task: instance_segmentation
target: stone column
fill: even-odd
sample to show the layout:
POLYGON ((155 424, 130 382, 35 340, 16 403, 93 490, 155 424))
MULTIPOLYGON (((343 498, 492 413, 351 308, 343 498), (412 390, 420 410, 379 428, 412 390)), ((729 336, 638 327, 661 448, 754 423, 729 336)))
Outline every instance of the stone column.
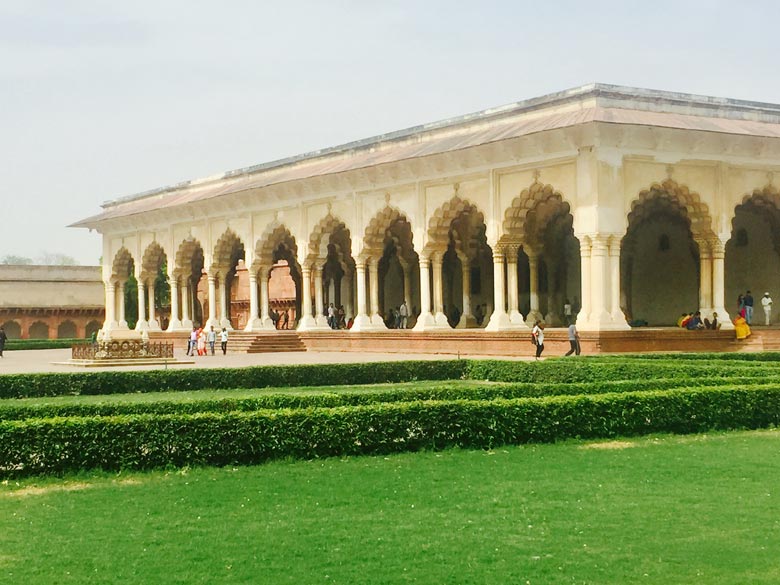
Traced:
POLYGON ((146 318, 146 309, 145 305, 146 295, 146 291, 145 284, 139 275, 137 279, 137 293, 138 315, 138 319, 135 328, 136 331, 142 331, 149 328, 149 324, 146 318))
POLYGON ((105 294, 105 319, 103 328, 104 336, 112 330, 116 328, 118 324, 116 320, 116 287, 115 283, 111 281, 104 282, 105 294))
POLYGON ((581 271, 581 307, 579 312, 576 316, 578 328, 582 328, 586 327, 590 320, 591 302, 591 249, 590 238, 587 236, 580 236, 580 243, 581 271))
POLYGON ((626 319, 620 304, 621 296, 620 254, 620 237, 614 236, 610 239, 609 248, 609 262, 610 284, 611 299, 610 300, 610 311, 612 319, 616 324, 625 323, 626 319))
POLYGON ((699 310, 702 315, 702 319, 707 318, 711 319, 713 308, 713 258, 710 246, 710 242, 704 239, 696 239, 699 249, 700 271, 699 296, 699 310))
POLYGON ((315 321, 319 327, 328 328, 327 321, 325 314, 323 284, 323 267, 315 264, 313 267, 315 301, 315 321))
POLYGON ((514 328, 505 309, 505 276, 504 272, 505 268, 505 258, 503 250, 499 250, 493 249, 493 255, 494 301, 494 308, 489 321, 485 329, 489 331, 497 331, 510 329, 514 328))
POLYGON ((118 329, 127 329, 128 326, 125 315, 125 291, 126 281, 124 282, 120 282, 118 286, 118 329))
POLYGON ((190 304, 191 298, 191 278, 188 277, 184 280, 182 294, 182 328, 186 330, 191 330, 193 326, 192 312, 190 304))
POLYGON ((518 277, 518 254, 519 248, 515 246, 507 247, 506 260, 507 282, 507 292, 508 314, 511 323, 518 325, 523 323, 523 318, 519 310, 518 277))
POLYGON ((219 322, 220 326, 229 330, 233 330, 229 317, 229 299, 228 297, 226 277, 221 275, 219 278, 219 288, 220 310, 219 322))
POLYGON ((732 330, 734 326, 731 320, 730 316, 725 307, 725 272, 724 267, 725 249, 722 240, 718 238, 714 238, 711 242, 712 264, 712 296, 713 312, 718 314, 718 320, 723 330, 732 330))
POLYGON ((370 312, 371 323, 374 328, 379 329, 386 329, 379 305, 379 279, 378 270, 379 258, 371 258, 368 266, 369 270, 369 280, 371 305, 370 312))
POLYGON ((350 317, 354 317, 353 286, 353 274, 351 270, 346 270, 341 278, 340 287, 340 293, 341 303, 344 307, 345 315, 345 319, 348 321, 350 317))
POLYGON ((543 320, 543 316, 539 309, 538 257, 536 253, 529 249, 525 249, 529 260, 529 291, 530 309, 525 322, 528 327, 533 327, 537 320, 543 320))
POLYGON ((220 320, 217 314, 217 309, 216 294, 217 296, 216 276, 209 274, 208 277, 208 295, 209 317, 205 324, 206 329, 212 326, 216 328, 220 327, 220 320))
POLYGON ((174 276, 170 277, 171 295, 171 315, 167 331, 173 332, 182 329, 182 322, 179 316, 179 293, 178 278, 174 276))
POLYGON ((456 328, 461 329, 477 327, 476 320, 472 313, 470 299, 471 295, 470 280, 470 262, 468 257, 464 255, 461 259, 462 277, 462 304, 463 308, 461 316, 456 328))
POLYGON ((249 332, 262 328, 261 321, 258 315, 259 311, 257 272, 251 267, 248 274, 249 282, 249 301, 250 307, 246 325, 244 330, 249 332))
POLYGON ((547 297, 547 313, 544 320, 547 325, 556 327, 562 325, 562 320, 557 311, 558 309, 555 296, 555 272, 553 268, 553 259, 550 255, 545 258, 547 269, 546 273, 547 277, 547 288, 548 292, 547 297))
POLYGON ((607 263, 607 242, 604 236, 599 235, 592 238, 591 259, 591 269, 592 273, 591 288, 591 321, 602 325, 611 321, 611 317, 606 307, 606 300, 607 296, 606 275, 608 274, 607 263))
POLYGON ((369 330, 373 329, 370 317, 368 313, 368 305, 367 300, 368 292, 366 286, 366 260, 362 259, 357 259, 355 265, 356 296, 357 300, 357 312, 354 318, 351 330, 356 332, 369 330))
POLYGON ((312 302, 311 287, 312 283, 311 274, 311 265, 305 264, 301 266, 302 293, 302 300, 301 307, 302 315, 299 324, 298 329, 303 330, 308 330, 316 328, 316 321, 312 313, 312 302))
POLYGON ((404 292, 404 296, 403 300, 406 302, 408 311, 411 311, 412 307, 411 294, 411 286, 412 272, 411 267, 408 262, 404 261, 400 264, 402 265, 404 282, 403 283, 404 292))
POLYGON ((160 325, 156 318, 155 307, 155 283, 154 279, 151 279, 147 287, 149 302, 149 329, 159 331, 160 329, 160 325))
POLYGON ((437 325, 450 327, 444 312, 443 301, 443 253, 438 251, 433 253, 431 259, 432 263, 431 266, 433 274, 433 298, 434 318, 437 325))
POLYGON ((270 306, 269 287, 270 269, 266 267, 261 267, 259 271, 260 299, 260 315, 261 327, 265 329, 275 329, 274 323, 270 317, 270 306))
POLYGON ((419 255, 420 296, 421 305, 420 306, 420 312, 413 330, 421 331, 438 328, 431 310, 431 296, 430 273, 430 258, 427 256, 419 255))

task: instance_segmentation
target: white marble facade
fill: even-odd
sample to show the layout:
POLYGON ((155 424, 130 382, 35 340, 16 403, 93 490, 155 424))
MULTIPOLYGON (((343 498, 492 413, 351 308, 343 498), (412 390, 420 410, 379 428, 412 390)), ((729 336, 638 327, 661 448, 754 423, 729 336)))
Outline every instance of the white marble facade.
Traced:
POLYGON ((268 277, 273 262, 286 259, 297 277, 301 330, 327 329, 323 316, 330 301, 343 304, 354 319, 353 332, 384 329, 383 314, 404 301, 417 312, 415 330, 482 327, 486 331, 524 330, 538 318, 556 326, 562 322, 565 299, 574 304, 580 331, 627 329, 629 320, 645 320, 651 325, 672 324, 681 311, 700 310, 709 318, 715 311, 728 329, 738 293, 751 288, 758 299, 765 289, 780 296, 780 173, 780 106, 602 85, 592 85, 483 112, 108 202, 100 214, 75 224, 102 232, 107 334, 125 327, 122 289, 131 269, 138 280, 139 330, 160 328, 154 312, 154 277, 165 258, 172 296, 170 331, 185 330, 193 325, 193 284, 204 270, 208 276, 208 324, 230 327, 225 288, 238 259, 242 257, 250 273, 248 331, 269 328, 268 277))

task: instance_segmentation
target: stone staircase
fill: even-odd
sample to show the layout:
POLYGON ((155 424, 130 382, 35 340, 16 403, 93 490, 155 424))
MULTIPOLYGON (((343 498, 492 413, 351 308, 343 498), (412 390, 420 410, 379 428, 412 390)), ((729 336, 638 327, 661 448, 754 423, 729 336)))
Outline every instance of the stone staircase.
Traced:
POLYGON ((296 331, 285 331, 251 332, 235 331, 231 332, 228 345, 228 351, 234 353, 260 353, 283 352, 303 352, 307 350, 296 331))
MULTIPOLYGON (((295 330, 281 331, 270 330, 266 332, 256 332, 234 331, 229 332, 228 353, 257 353, 280 352, 303 352, 308 350, 295 330)), ((186 349, 188 336, 186 332, 173 334, 164 332, 153 332, 149 337, 155 341, 165 341, 174 342, 177 349, 186 349)), ((220 353, 220 344, 217 340, 216 351, 220 353)))

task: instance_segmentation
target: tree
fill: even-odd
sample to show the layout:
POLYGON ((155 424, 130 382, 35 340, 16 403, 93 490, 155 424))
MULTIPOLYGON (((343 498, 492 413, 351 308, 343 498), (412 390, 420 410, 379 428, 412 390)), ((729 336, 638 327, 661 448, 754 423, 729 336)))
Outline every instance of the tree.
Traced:
POLYGON ((0 259, 0 264, 9 265, 32 265, 34 261, 30 258, 21 256, 11 255, 7 255, 0 259))
POLYGON ((79 265, 79 262, 70 256, 60 253, 43 252, 38 258, 39 264, 46 265, 69 266, 74 266, 79 265))

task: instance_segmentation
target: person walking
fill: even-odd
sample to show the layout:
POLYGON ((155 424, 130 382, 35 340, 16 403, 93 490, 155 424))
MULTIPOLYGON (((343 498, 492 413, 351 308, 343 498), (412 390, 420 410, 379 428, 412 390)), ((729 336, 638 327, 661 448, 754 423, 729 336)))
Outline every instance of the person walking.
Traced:
POLYGON ((563 309, 564 317, 564 321, 567 326, 571 325, 573 323, 572 316, 572 305, 567 297, 564 303, 563 309))
POLYGON ((222 348, 223 355, 226 355, 227 346, 228 338, 228 333, 226 329, 224 327, 220 333, 221 350, 222 348))
POLYGON ((0 328, 0 358, 4 357, 3 356, 3 353, 6 341, 7 341, 7 335, 4 330, 4 329, 1 325, 0 328))
POLYGON ((542 353, 544 349, 544 330, 541 321, 537 320, 532 330, 532 334, 536 348, 535 357, 536 361, 540 358, 542 353))
POLYGON ((579 334, 574 323, 573 322, 568 325, 568 339, 570 343, 571 349, 564 356, 570 356, 573 352, 576 355, 580 355, 581 351, 579 334))
POLYGON ((745 318, 748 325, 752 325, 753 310, 754 304, 754 300, 750 290, 748 290, 744 298, 745 318))
POLYGON ((771 316, 772 308, 772 300, 769 294, 770 293, 766 291, 761 301, 765 316, 765 325, 768 326, 770 325, 771 316))
POLYGON ((197 342, 198 336, 196 327, 193 327, 189 337, 188 344, 187 355, 194 355, 197 347, 197 342))
POLYGON ((211 326, 207 334, 207 342, 209 346, 212 357, 215 355, 215 346, 217 335, 215 331, 213 326, 211 326))

